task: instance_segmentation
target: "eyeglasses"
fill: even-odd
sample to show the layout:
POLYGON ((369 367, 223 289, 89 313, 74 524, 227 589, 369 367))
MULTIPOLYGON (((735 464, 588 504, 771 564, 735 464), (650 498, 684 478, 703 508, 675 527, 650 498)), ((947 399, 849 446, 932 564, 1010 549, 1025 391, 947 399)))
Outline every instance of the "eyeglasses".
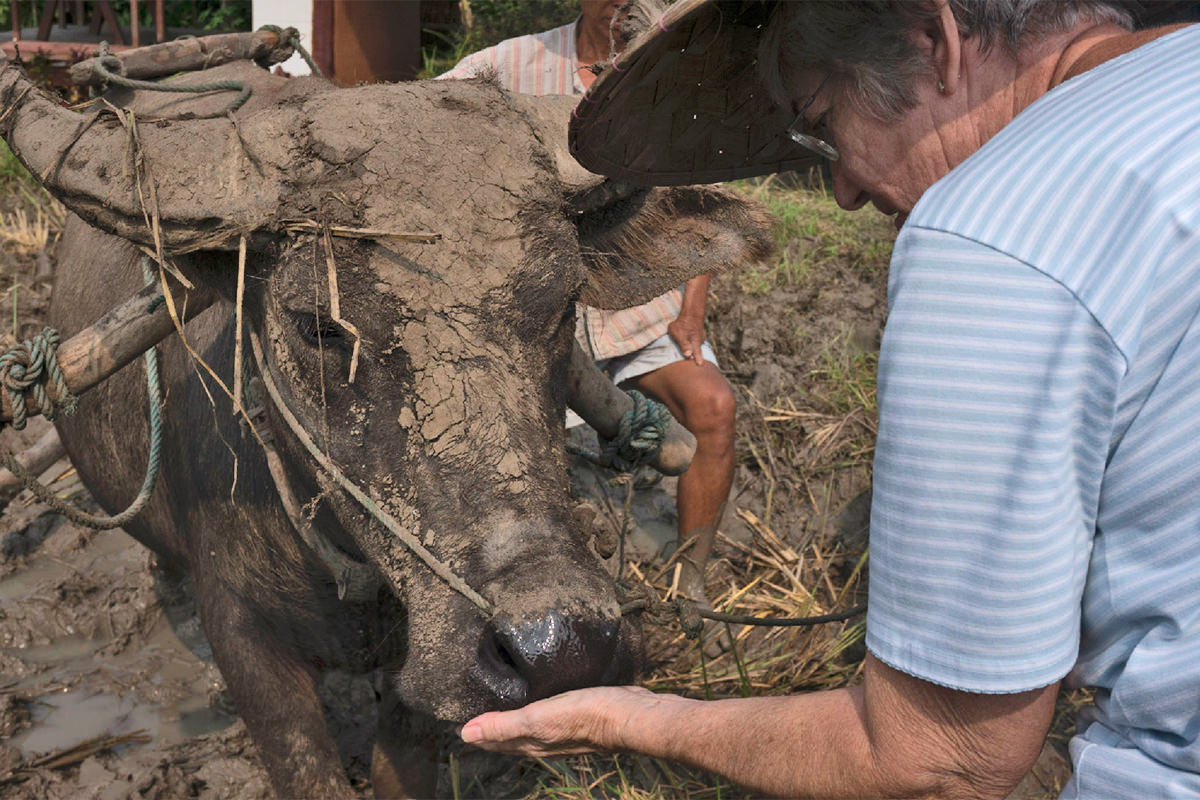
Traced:
POLYGON ((829 79, 827 74, 816 90, 801 106, 795 120, 786 130, 788 135, 791 140, 814 153, 832 161, 837 161, 839 157, 838 150, 825 139, 832 138, 825 121, 826 115, 823 114, 817 122, 811 126, 812 134, 803 132, 799 129, 805 126, 804 113, 813 103, 829 79))

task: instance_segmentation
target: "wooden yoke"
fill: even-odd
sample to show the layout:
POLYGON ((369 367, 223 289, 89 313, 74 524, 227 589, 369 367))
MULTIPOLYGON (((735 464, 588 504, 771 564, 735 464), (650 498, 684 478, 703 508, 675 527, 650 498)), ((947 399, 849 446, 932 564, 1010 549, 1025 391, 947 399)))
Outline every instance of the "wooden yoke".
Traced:
MULTIPOLYGON (((253 32, 231 33, 181 39, 111 54, 121 63, 121 75, 129 79, 150 80, 185 71, 197 71, 238 60, 250 60, 267 64, 279 63, 291 57, 293 50, 288 36, 281 45, 281 33, 263 28, 253 32)), ((70 78, 78 86, 97 86, 105 83, 105 77, 98 69, 94 58, 70 66, 70 78)))
MULTIPOLYGON (((61 344, 57 350, 58 363, 71 394, 79 395, 97 385, 175 331, 175 324, 164 302, 158 284, 146 287, 92 325, 61 344)), ((211 306, 218 295, 214 290, 202 289, 185 293, 179 308, 181 324, 211 306)), ((0 392, 0 422, 12 421, 12 407, 6 392, 0 392)), ((27 416, 38 414, 41 410, 33 399, 27 396, 27 416)))
MULTIPOLYGON (((634 408, 634 402, 627 393, 615 386, 610 378, 602 373, 591 359, 575 341, 568 369, 568 405, 601 436, 611 439, 617 436, 622 416, 634 408)), ((687 470, 695 453, 696 443, 694 436, 672 416, 661 449, 648 464, 666 475, 679 475, 687 470)))

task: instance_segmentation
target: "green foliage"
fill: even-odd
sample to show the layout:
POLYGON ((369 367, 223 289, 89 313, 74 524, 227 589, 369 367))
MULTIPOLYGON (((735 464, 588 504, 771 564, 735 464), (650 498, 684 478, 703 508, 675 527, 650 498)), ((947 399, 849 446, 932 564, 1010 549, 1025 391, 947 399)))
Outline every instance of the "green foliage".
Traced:
POLYGON ((0 191, 9 191, 16 186, 23 185, 32 181, 31 177, 5 142, 0 139, 0 191))
POLYGON ((472 29, 468 35, 470 47, 469 52, 493 45, 507 38, 547 30, 572 21, 580 15, 580 0, 469 0, 473 18, 472 29))
POLYGON ((776 288, 804 285, 812 272, 838 263, 847 265, 866 278, 886 270, 890 258, 895 232, 890 219, 871 210, 849 211, 841 209, 819 179, 814 186, 794 187, 770 178, 760 181, 743 181, 736 185, 763 202, 776 220, 775 237, 779 252, 779 260, 760 269, 744 272, 741 287, 750 294, 768 294, 776 288))
POLYGON ((462 57, 513 37, 547 30, 574 21, 580 14, 580 0, 469 0, 472 16, 472 24, 469 30, 462 27, 446 32, 431 30, 423 30, 422 66, 417 78, 432 78, 452 68, 462 57))
POLYGON ((206 30, 243 31, 251 29, 251 2, 243 2, 215 4, 210 3, 205 7, 200 9, 197 15, 198 26, 206 30))
POLYGON ((465 56, 477 49, 470 46, 470 37, 464 35, 461 30, 450 34, 435 30, 425 30, 425 36, 433 39, 432 43, 421 48, 422 66, 416 77, 420 79, 431 79, 451 69, 465 56))
POLYGON ((39 209, 51 216, 56 224, 61 228, 62 216, 61 210, 56 209, 56 203, 50 195, 25 168, 3 139, 0 139, 0 209, 10 210, 16 208, 39 209))
MULTIPOLYGON (((252 29, 251 0, 172 0, 164 3, 164 21, 166 26, 199 29, 210 31, 244 31, 252 29)), ((41 4, 21 0, 16 3, 18 16, 22 26, 28 28, 38 26, 41 4)), ((120 24, 127 27, 130 23, 131 7, 129 0, 112 0, 112 6, 120 24)), ((139 4, 140 23, 143 27, 152 28, 154 24, 153 3, 146 1, 139 4)), ((0 3, 0 28, 6 29, 11 28, 11 10, 9 2, 0 3)), ((93 10, 89 4, 87 14, 93 10)))

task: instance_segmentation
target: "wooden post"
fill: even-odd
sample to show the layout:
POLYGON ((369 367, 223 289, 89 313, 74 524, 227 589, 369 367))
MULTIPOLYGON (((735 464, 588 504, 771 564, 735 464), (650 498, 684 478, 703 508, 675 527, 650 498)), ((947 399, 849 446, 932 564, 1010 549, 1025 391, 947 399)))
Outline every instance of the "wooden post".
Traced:
POLYGON ((131 20, 130 24, 131 30, 131 45, 135 48, 140 47, 140 22, 139 5, 138 0, 130 0, 130 10, 131 20))
POLYGON ((155 15, 156 37, 156 42, 160 43, 164 41, 165 37, 165 24, 163 0, 155 0, 155 15))
MULTIPOLYGON (((628 394, 615 386, 610 378, 600 371, 591 357, 584 353, 578 343, 574 343, 567 373, 567 404, 602 436, 613 439, 618 433, 623 415, 634 409, 634 402, 628 394)), ((666 475, 679 475, 687 470, 695 453, 696 443, 695 437, 672 416, 661 448, 649 465, 666 475)))
POLYGON ((313 0, 313 31, 310 52, 313 59, 323 73, 328 77, 334 76, 334 0, 313 0))
POLYGON ((100 13, 110 29, 112 39, 111 44, 124 45, 124 38, 109 0, 96 0, 100 13))
POLYGON ((49 38, 55 15, 58 9, 59 4, 59 0, 46 0, 41 15, 37 35, 37 40, 42 41, 49 41, 49 38))
MULTIPOLYGON (((219 34, 175 40, 116 53, 115 57, 123 63, 122 75, 137 79, 152 79, 183 71, 198 70, 240 59, 260 61, 266 59, 278 49, 279 35, 266 29, 253 32, 219 34)), ((106 80, 97 69, 94 61, 90 59, 71 65, 69 73, 72 82, 78 86, 101 85, 106 80)))
MULTIPOLYGON (((141 355, 147 349, 175 331, 174 324, 164 303, 150 303, 160 291, 156 284, 144 288, 132 298, 106 314, 98 321, 61 344, 57 353, 58 361, 68 388, 73 394, 80 394, 96 385, 141 355)), ((175 298, 183 321, 193 318, 216 300, 216 292, 205 288, 185 294, 177 288, 175 298)), ((6 393, 0 393, 0 420, 11 420, 11 405, 6 393)), ((41 412, 33 398, 27 398, 27 414, 31 416, 41 412)))
POLYGON ((17 0, 10 0, 10 15, 12 22, 13 41, 21 41, 21 33, 19 21, 18 5, 17 0))

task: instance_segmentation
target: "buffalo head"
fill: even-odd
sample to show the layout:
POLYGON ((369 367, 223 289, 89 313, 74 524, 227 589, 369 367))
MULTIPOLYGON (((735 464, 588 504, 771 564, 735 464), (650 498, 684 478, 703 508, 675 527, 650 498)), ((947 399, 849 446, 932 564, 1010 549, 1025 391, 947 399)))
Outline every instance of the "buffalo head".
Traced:
MULTIPOLYGON (((329 479, 268 401, 265 414, 287 482, 321 536, 342 555, 380 576, 380 593, 360 602, 388 608, 389 622, 362 667, 381 667, 409 707, 459 722, 481 710, 509 707, 576 686, 627 679, 635 660, 612 586, 569 515, 563 424, 577 301, 612 309, 641 303, 693 276, 762 257, 769 247, 764 212, 739 195, 712 188, 637 190, 610 185, 584 172, 564 154, 570 99, 512 97, 486 81, 413 83, 338 89, 318 79, 285 80, 241 62, 176 79, 181 83, 234 79, 251 83, 255 95, 233 116, 214 115, 229 97, 116 93, 83 115, 60 109, 10 67, 0 72, 4 132, 21 161, 87 224, 165 258, 191 281, 235 298, 239 241, 247 245, 243 307, 246 328, 262 343, 263 369, 286 408, 326 458, 491 606, 486 613, 417 559, 414 553, 329 479), (392 234, 436 234, 431 243, 392 234), (336 237, 339 228, 371 234, 336 237)), ((59 280, 84 280, 96 292, 129 264, 92 263, 59 280)), ((336 592, 335 577, 325 572, 313 590, 326 598, 336 592)), ((269 481, 251 462, 240 481, 269 481)), ((261 581, 279 580, 255 565, 261 581)), ((92 250, 63 245, 80 257, 92 250)), ((217 563, 216 571, 247 566, 217 563)))

